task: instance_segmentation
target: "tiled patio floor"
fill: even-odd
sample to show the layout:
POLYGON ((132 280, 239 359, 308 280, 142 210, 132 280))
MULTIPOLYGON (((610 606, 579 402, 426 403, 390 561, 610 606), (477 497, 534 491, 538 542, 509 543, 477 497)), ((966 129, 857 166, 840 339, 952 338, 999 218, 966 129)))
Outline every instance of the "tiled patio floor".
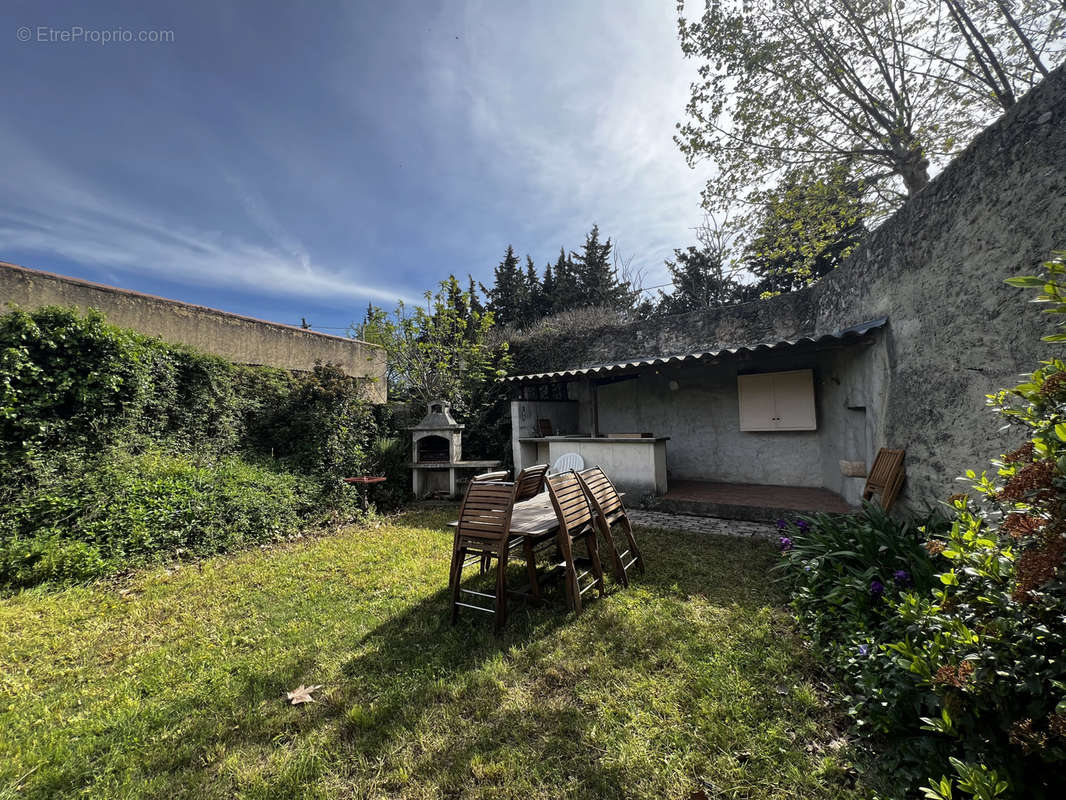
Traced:
POLYGON ((845 513, 857 510, 846 503, 842 497, 827 489, 810 487, 796 487, 679 480, 672 480, 667 494, 657 499, 652 508, 667 512, 760 521, 772 521, 790 512, 799 513, 826 512, 845 513))

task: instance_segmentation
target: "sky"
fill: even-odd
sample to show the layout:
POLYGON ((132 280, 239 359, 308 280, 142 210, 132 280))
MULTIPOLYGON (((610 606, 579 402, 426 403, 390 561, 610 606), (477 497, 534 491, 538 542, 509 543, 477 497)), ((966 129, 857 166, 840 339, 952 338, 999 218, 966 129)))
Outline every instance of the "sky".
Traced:
POLYGON ((543 268, 564 247, 575 250, 595 222, 651 286, 668 280, 663 260, 693 241, 702 216, 698 199, 711 167, 689 168, 672 139, 698 65, 683 58, 677 41, 675 4, 669 0, 625 0, 359 3, 192 0, 171 4, 99 0, 91 4, 5 0, 0 9, 0 154, 0 260, 262 318, 337 333, 361 318, 368 302, 391 308, 399 298, 413 303, 450 273, 489 283, 508 244, 543 268))

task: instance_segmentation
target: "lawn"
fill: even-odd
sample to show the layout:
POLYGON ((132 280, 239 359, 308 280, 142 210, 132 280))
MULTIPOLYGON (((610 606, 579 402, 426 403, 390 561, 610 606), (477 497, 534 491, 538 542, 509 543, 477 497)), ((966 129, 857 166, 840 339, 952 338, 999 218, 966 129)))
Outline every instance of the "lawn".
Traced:
POLYGON ((382 525, 167 569, 145 571, 122 583, 26 592, 0 601, 0 797, 319 798, 689 798, 702 786, 710 798, 857 798, 837 753, 832 717, 813 688, 811 665, 767 571, 776 555, 766 542, 655 530, 637 530, 650 570, 626 592, 615 586, 576 620, 557 591, 543 608, 516 610, 501 638, 490 635, 491 619, 468 612, 454 628, 448 624, 447 576, 451 537, 443 525, 455 509, 411 511, 382 525), (323 684, 313 705, 289 706, 282 693, 301 684, 323 684))

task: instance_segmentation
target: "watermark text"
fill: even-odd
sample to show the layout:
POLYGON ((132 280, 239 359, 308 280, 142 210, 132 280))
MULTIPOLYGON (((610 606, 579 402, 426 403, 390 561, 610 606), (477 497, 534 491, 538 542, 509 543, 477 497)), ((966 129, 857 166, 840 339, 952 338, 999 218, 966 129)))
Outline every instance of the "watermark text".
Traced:
POLYGON ((125 28, 93 28, 80 26, 58 27, 43 25, 35 26, 19 26, 16 31, 16 38, 19 42, 33 43, 88 44, 100 45, 119 44, 151 44, 172 43, 176 40, 174 31, 162 29, 148 30, 144 29, 136 30, 125 28))

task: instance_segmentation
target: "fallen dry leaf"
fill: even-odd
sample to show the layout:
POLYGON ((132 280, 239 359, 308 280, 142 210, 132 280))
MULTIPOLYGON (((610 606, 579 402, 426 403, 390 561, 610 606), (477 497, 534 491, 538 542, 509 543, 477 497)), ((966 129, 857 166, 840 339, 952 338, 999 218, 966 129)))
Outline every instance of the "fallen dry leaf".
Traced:
POLYGON ((311 694, 316 691, 322 688, 322 685, 314 685, 307 688, 302 684, 294 690, 286 693, 291 704, 295 705, 304 703, 315 702, 311 694))

